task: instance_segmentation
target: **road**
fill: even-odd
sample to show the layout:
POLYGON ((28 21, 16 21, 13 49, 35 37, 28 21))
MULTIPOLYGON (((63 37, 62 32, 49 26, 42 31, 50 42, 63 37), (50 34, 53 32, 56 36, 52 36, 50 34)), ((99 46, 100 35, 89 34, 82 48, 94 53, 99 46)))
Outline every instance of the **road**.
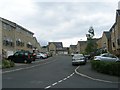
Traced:
MULTIPOLYGON (((41 88, 45 89, 54 88, 118 88, 118 84, 116 83, 110 83, 97 81, 86 78, 76 74, 75 72, 75 68, 76 70, 77 66, 72 66, 71 61, 71 56, 57 56, 49 58, 46 60, 37 60, 37 62, 27 65, 22 65, 9 69, 7 69, 3 70, 2 79, 2 84, 3 88, 41 88)), ((87 66, 89 63, 85 65, 87 66)))

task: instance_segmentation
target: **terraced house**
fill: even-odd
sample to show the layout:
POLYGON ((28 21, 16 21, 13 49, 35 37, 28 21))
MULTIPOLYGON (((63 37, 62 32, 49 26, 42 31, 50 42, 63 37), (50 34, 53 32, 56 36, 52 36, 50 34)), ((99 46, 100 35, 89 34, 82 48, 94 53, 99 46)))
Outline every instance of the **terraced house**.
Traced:
POLYGON ((77 52, 80 53, 84 53, 87 46, 87 41, 78 41, 77 46, 77 52))
POLYGON ((108 50, 106 51, 114 54, 118 56, 120 56, 120 9, 119 9, 117 10, 116 11, 116 18, 115 22, 112 27, 111 27, 109 31, 104 31, 101 38, 97 43, 100 44, 99 47, 100 48, 104 50, 104 49, 108 50))
POLYGON ((112 49, 112 53, 116 54, 116 55, 120 56, 120 9, 118 10, 116 10, 116 21, 113 26, 112 26, 110 30, 111 36, 111 41, 112 49))
POLYGON ((70 45, 69 49, 69 53, 72 54, 78 53, 77 52, 77 45, 70 45))
POLYGON ((108 31, 104 31, 101 39, 101 48, 106 51, 111 52, 111 39, 110 32, 108 31))
POLYGON ((52 55, 61 54, 63 54, 63 46, 62 42, 49 42, 48 45, 48 51, 52 53, 52 55))
MULTIPOLYGON (((0 60, 3 60, 1 59, 2 57, 2 23, 1 21, 0 23, 0 60)), ((0 17, 0 22, 1 20, 1 19, 0 17)))
POLYGON ((6 51, 6 57, 11 54, 12 54, 17 51, 20 50, 27 50, 32 52, 34 48, 35 49, 41 50, 40 49, 40 45, 37 41, 35 37, 33 37, 34 33, 30 31, 15 23, 5 19, 1 18, 0 19, 1 24, 2 22, 2 27, 0 28, 2 31, 2 49, 5 53, 6 51))

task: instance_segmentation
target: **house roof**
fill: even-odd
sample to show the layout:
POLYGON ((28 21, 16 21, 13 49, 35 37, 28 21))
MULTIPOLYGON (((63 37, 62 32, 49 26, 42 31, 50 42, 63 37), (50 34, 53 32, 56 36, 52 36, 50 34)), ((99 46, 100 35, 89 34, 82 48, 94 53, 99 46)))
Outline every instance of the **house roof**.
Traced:
POLYGON ((88 41, 78 41, 78 43, 86 43, 88 41))
POLYGON ((10 25, 14 27, 19 27, 23 29, 25 31, 33 35, 34 35, 34 33, 21 26, 9 20, 5 19, 1 17, 0 18, 4 23, 5 23, 10 25))
POLYGON ((107 31, 102 32, 105 34, 108 39, 110 38, 110 33, 111 32, 107 31))
POLYGON ((120 17, 120 10, 118 8, 117 13, 120 17))
POLYGON ((112 32, 113 28, 115 28, 116 23, 115 22, 111 28, 110 28, 109 32, 112 32))
POLYGON ((76 45, 70 45, 70 48, 76 48, 78 46, 76 45))

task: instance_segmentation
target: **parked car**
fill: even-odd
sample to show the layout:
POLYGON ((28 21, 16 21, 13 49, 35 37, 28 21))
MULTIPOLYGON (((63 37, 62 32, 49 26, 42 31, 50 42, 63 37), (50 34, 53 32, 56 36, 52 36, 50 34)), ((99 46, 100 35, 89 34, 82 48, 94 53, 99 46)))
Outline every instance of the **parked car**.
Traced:
POLYGON ((42 59, 46 59, 47 58, 47 54, 42 53, 38 53, 36 56, 36 58, 42 59))
POLYGON ((16 63, 31 63, 33 60, 34 59, 32 53, 28 51, 25 51, 21 50, 23 51, 18 51, 15 53, 13 53, 15 54, 10 56, 9 55, 8 60, 10 60, 16 63))
POLYGON ((72 58, 72 65, 75 65, 86 64, 86 60, 83 54, 74 54, 74 56, 72 58))
POLYGON ((74 55, 74 53, 71 53, 72 58, 74 55))
POLYGON ((101 61, 107 61, 116 62, 120 62, 120 59, 116 56, 112 54, 108 53, 104 53, 104 54, 99 55, 101 56, 96 56, 95 55, 94 60, 101 61))
POLYGON ((50 52, 46 52, 46 53, 48 57, 52 57, 52 53, 50 52))
POLYGON ((32 53, 33 59, 34 62, 36 59, 37 54, 36 53, 32 53))
POLYGON ((90 60, 91 56, 90 58, 90 55, 84 55, 84 56, 86 60, 90 60))

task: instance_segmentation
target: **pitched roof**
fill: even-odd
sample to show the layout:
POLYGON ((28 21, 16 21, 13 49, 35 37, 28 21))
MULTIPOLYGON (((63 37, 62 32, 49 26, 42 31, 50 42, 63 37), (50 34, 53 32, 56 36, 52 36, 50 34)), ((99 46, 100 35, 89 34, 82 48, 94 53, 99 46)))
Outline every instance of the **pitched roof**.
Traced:
POLYGON ((120 17, 120 11, 119 8, 116 12, 120 17))
POLYGON ((115 28, 116 23, 115 22, 111 28, 110 28, 109 32, 112 32, 113 28, 115 28))
POLYGON ((78 41, 78 43, 86 43, 88 41, 78 41))
POLYGON ((34 35, 34 33, 21 26, 9 20, 5 19, 1 17, 0 18, 3 22, 8 24, 14 27, 18 27, 23 29, 25 31, 33 35, 34 35))
POLYGON ((70 45, 70 48, 76 48, 78 46, 76 45, 70 45))
POLYGON ((108 39, 110 38, 110 33, 111 32, 107 31, 102 32, 105 34, 108 39))

